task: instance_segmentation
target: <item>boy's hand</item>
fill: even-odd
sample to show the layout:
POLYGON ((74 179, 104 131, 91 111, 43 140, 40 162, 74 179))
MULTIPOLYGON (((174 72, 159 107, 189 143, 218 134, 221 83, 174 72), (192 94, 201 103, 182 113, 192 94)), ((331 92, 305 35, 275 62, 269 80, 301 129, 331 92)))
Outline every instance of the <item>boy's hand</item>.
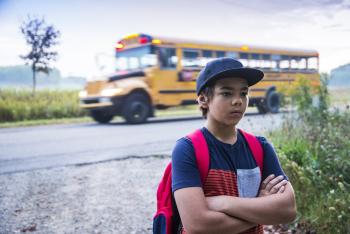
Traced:
POLYGON ((283 179, 285 177, 281 176, 275 177, 275 175, 271 174, 273 175, 269 175, 262 183, 259 192, 258 196, 261 197, 270 195, 278 193, 283 193, 285 189, 285 185, 286 185, 288 181, 283 179))
MULTIPOLYGON (((285 185, 289 182, 285 180, 283 176, 280 176, 276 177, 273 174, 269 176, 262 182, 259 192, 259 195, 257 196, 261 197, 270 195, 278 193, 283 193, 285 189, 285 185)), ((225 203, 228 201, 226 200, 228 196, 223 195, 219 196, 206 197, 206 201, 209 209, 214 211, 223 212, 224 212, 225 208, 225 203)))

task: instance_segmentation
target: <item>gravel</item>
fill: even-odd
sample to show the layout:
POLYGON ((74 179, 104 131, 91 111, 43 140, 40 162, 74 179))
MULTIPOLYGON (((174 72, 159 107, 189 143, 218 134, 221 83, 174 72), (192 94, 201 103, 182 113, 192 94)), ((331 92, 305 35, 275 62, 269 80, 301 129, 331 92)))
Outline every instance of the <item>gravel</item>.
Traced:
POLYGON ((151 156, 142 158, 129 158, 122 160, 82 166, 65 167, 2 175, 0 177, 0 233, 131 233, 152 233, 152 219, 156 209, 156 189, 166 165, 170 160, 170 156, 151 156))

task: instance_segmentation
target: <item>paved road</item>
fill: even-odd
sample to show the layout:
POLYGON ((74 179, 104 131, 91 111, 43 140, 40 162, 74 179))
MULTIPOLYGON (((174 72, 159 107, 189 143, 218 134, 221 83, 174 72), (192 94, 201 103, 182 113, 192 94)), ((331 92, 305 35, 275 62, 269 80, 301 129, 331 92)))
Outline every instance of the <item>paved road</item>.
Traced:
MULTIPOLYGON (((42 168, 52 168, 69 165, 91 164, 104 161, 117 160, 133 157, 143 157, 151 155, 169 155, 176 139, 181 137, 193 130, 202 126, 204 122, 200 117, 184 117, 183 118, 165 119, 151 119, 147 124, 137 125, 130 125, 120 122, 116 122, 106 125, 102 125, 93 123, 45 126, 4 129, 0 129, 0 174, 4 174, 25 171, 42 168)), ((248 113, 239 126, 256 134, 260 134, 276 127, 280 125, 282 118, 282 114, 268 115, 259 115, 255 113, 248 113)))

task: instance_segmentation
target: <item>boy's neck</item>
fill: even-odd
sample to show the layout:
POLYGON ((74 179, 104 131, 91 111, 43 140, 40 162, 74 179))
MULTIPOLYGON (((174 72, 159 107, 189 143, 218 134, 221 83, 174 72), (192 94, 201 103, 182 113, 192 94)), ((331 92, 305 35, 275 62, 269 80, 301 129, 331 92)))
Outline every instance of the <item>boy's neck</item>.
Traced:
POLYGON ((206 126, 206 127, 211 134, 221 141, 228 144, 234 144, 237 140, 237 133, 236 126, 229 126, 221 124, 214 124, 207 121, 206 126))

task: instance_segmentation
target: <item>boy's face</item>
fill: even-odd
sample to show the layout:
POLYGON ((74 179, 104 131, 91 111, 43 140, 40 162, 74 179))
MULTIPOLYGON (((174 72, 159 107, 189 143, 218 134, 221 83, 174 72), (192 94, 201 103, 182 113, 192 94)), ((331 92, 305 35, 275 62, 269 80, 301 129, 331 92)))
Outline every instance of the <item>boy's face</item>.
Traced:
POLYGON ((234 78, 227 78, 218 80, 215 84, 214 89, 213 98, 208 99, 207 106, 208 111, 207 116, 208 121, 211 121, 231 126, 235 126, 242 118, 246 110, 249 101, 248 96, 248 86, 247 81, 241 78, 236 77, 234 78))

